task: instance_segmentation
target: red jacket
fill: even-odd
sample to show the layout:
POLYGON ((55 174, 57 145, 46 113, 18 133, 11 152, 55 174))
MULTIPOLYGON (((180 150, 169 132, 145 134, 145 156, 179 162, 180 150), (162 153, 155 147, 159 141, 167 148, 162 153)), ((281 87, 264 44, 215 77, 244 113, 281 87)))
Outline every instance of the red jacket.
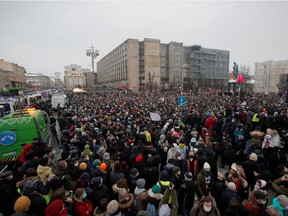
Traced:
POLYGON ((93 209, 91 201, 87 199, 84 199, 82 203, 75 201, 73 201, 73 204, 74 210, 77 216, 91 216, 92 214, 93 209))
POLYGON ((210 116, 206 119, 205 123, 205 127, 208 129, 214 129, 216 121, 216 119, 214 117, 210 116))
POLYGON ((22 164, 26 162, 25 158, 25 154, 32 151, 31 145, 30 144, 26 144, 24 147, 24 148, 21 152, 19 156, 19 159, 22 164))

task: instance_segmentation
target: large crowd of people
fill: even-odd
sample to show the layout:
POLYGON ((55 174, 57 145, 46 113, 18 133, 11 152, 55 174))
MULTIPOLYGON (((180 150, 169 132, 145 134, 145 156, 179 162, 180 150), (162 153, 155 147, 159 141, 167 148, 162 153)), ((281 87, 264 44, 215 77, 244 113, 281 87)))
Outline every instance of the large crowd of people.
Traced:
POLYGON ((24 146, 18 160, 11 162, 6 170, 0 174, 0 212, 5 216, 13 215, 50 216, 112 216, 155 215, 228 216, 283 216, 288 215, 288 172, 287 163, 288 141, 288 117, 286 100, 281 95, 246 92, 240 95, 209 89, 199 89, 195 91, 178 91, 156 92, 146 91, 132 92, 124 90, 76 94, 69 95, 69 103, 64 109, 58 110, 58 114, 52 113, 48 103, 36 105, 50 114, 52 122, 57 121, 58 143, 52 146, 48 146, 36 137, 24 146), (177 97, 186 97, 187 101, 183 106, 178 106, 177 97), (161 119, 152 118, 157 114, 161 119))

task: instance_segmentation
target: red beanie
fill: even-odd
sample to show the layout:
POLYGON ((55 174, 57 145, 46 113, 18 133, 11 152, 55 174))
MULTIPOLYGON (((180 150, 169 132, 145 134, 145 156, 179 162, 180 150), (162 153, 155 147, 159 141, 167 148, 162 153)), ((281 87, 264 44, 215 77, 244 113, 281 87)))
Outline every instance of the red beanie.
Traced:
POLYGON ((143 162, 143 156, 142 155, 138 155, 136 158, 136 162, 138 163, 143 162))
POLYGON ((45 216, 66 216, 67 214, 67 210, 64 206, 64 202, 60 199, 57 199, 55 200, 48 205, 45 210, 45 216))

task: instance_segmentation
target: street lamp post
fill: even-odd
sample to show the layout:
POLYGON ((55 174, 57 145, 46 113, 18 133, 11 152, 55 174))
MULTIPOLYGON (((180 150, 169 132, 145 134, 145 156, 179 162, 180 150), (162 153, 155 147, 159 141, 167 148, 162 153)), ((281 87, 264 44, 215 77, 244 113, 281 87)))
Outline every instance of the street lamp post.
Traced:
POLYGON ((55 76, 56 78, 55 83, 57 92, 58 94, 59 82, 59 78, 61 74, 60 72, 55 72, 55 76))
POLYGON ((92 65, 92 69, 94 78, 93 83, 94 87, 96 85, 95 80, 96 82, 96 77, 94 67, 94 60, 95 60, 98 55, 99 57, 99 51, 95 49, 93 45, 90 47, 91 48, 86 50, 86 55, 90 57, 91 57, 92 65))

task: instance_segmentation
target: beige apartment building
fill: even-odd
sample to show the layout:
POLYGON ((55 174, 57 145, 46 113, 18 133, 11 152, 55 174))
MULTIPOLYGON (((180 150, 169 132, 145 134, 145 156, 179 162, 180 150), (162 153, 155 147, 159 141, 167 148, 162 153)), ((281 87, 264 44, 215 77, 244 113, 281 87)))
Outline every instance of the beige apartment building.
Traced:
POLYGON ((0 59, 0 88, 2 89, 6 88, 21 87, 26 87, 26 78, 25 74, 26 72, 25 68, 14 63, 9 62, 2 59, 0 59))
POLYGON ((223 88, 225 83, 229 69, 229 59, 230 51, 203 48, 200 46, 183 46, 183 43, 178 42, 162 43, 157 39, 153 39, 145 38, 142 42, 135 39, 128 39, 121 44, 97 62, 97 85, 116 88, 127 87, 132 90, 149 89, 163 89, 183 87, 185 84, 189 89, 195 84, 200 87, 208 87, 223 88))
POLYGON ((271 61, 273 60, 269 61, 259 62, 255 63, 255 82, 254 91, 257 92, 261 92, 278 93, 279 91, 279 86, 281 82, 280 78, 282 74, 288 74, 288 60, 278 61, 271 61))
POLYGON ((64 83, 66 90, 72 90, 77 87, 86 88, 86 80, 85 75, 82 68, 79 66, 75 64, 71 64, 64 67, 65 68, 64 75, 64 83))

